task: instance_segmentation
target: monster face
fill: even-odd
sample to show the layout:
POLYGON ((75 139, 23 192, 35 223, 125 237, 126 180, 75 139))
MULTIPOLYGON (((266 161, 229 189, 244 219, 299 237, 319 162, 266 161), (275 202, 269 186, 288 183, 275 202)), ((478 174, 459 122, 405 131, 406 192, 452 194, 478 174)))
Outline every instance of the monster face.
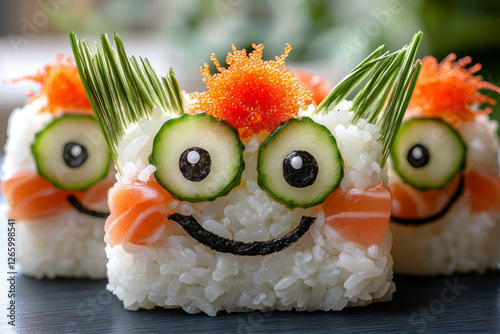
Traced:
MULTIPOLYGON (((34 76, 20 78, 34 80, 42 85, 41 91, 23 109, 14 111, 9 123, 10 129, 2 187, 5 196, 10 206, 12 216, 21 220, 30 220, 48 217, 73 207, 73 210, 91 212, 92 204, 105 199, 107 190, 103 189, 98 193, 91 190, 108 175, 110 155, 97 123, 91 113, 77 74, 72 58, 59 56, 54 64, 47 65, 43 71, 34 76), (86 198, 86 204, 80 202, 86 198)), ((101 213, 96 211, 97 216, 106 217, 106 209, 101 213)))
MULTIPOLYGON (((349 113, 350 103, 344 103, 338 113, 343 115, 344 119, 313 115, 315 105, 306 105, 303 101, 311 101, 311 93, 297 82, 291 74, 280 68, 287 53, 276 61, 263 62, 260 58, 262 47, 257 47, 255 52, 247 56, 245 52, 234 50, 227 60, 230 65, 228 69, 219 68, 220 73, 213 76, 204 71, 205 79, 210 88, 207 92, 193 94, 189 97, 193 102, 187 106, 191 113, 166 119, 150 121, 159 129, 155 132, 139 131, 123 141, 124 153, 134 151, 138 154, 119 161, 119 165, 128 170, 136 169, 136 175, 124 176, 123 182, 145 182, 139 188, 154 187, 156 194, 164 193, 156 201, 152 200, 145 211, 156 211, 159 221, 151 224, 152 217, 141 223, 135 222, 126 230, 121 227, 121 220, 129 216, 139 221, 146 207, 137 210, 123 206, 124 212, 114 211, 113 190, 110 199, 112 215, 108 221, 107 240, 110 244, 126 243, 151 244, 161 239, 158 229, 163 230, 174 222, 181 226, 194 239, 213 250, 238 255, 265 255, 282 250, 298 242, 314 222, 328 196, 337 197, 336 210, 343 213, 332 224, 340 225, 352 215, 350 202, 345 198, 349 188, 357 188, 360 193, 377 185, 384 175, 379 163, 382 149, 379 140, 379 127, 353 123, 353 113, 349 113), (272 206, 280 205, 285 212, 304 212, 296 221, 286 221, 283 217, 263 218, 252 228, 268 233, 266 238, 246 241, 234 239, 239 227, 246 228, 241 221, 230 219, 224 214, 224 203, 231 192, 239 191, 249 197, 254 190, 248 185, 256 185, 262 198, 272 206), (218 208, 216 223, 234 224, 235 228, 228 226, 224 234, 232 238, 223 237, 203 227, 206 218, 200 213, 198 218, 180 211, 167 212, 161 203, 180 202, 196 211, 198 207, 218 208), (357 145, 338 136, 363 136, 357 145), (271 224, 283 230, 279 235, 268 234, 271 224), (141 138, 141 147, 134 148, 131 143, 141 138), (132 226, 140 231, 141 239, 136 239, 132 226), (348 157, 344 160, 338 141, 348 157), (362 179, 362 183, 357 187, 352 183, 362 179), (345 190, 339 189, 343 181, 345 190), (152 236, 149 241, 144 235, 152 236)), ((362 245, 379 244, 386 230, 390 203, 388 192, 379 212, 374 218, 368 210, 365 217, 360 217, 356 227, 358 239, 363 239, 367 230, 373 239, 362 245)), ((123 157, 119 145, 118 156, 123 157)), ((241 206, 236 200, 233 205, 241 206)), ((133 186, 127 192, 134 192, 133 186)))
POLYGON ((73 59, 69 57, 58 56, 53 64, 48 65, 36 75, 24 77, 18 80, 32 80, 41 84, 40 93, 32 98, 22 109, 15 110, 10 117, 5 160, 3 168, 2 192, 9 206, 9 216, 18 220, 20 231, 20 262, 25 273, 39 277, 69 276, 86 277, 103 277, 105 273, 105 260, 103 248, 96 247, 102 234, 99 230, 107 216, 106 193, 112 183, 112 176, 109 172, 110 154, 84 93, 73 59), (96 249, 95 260, 83 260, 84 245, 88 236, 89 246, 96 249), (61 263, 66 263, 63 269, 61 263))
POLYGON ((403 102, 411 92, 418 68, 412 70, 412 63, 419 37, 397 54, 382 54, 378 49, 357 68, 357 76, 369 76, 370 89, 365 88, 353 103, 341 100, 360 80, 349 76, 317 107, 311 94, 286 68, 284 60, 292 47, 287 46, 283 55, 272 61, 262 61, 262 44, 249 54, 234 47, 227 57, 224 69, 212 55, 218 74, 211 75, 206 64, 201 71, 208 89, 199 93, 180 93, 173 71, 161 79, 146 73, 154 73, 145 61, 126 57, 120 41, 115 52, 104 35, 100 57, 107 62, 117 62, 117 68, 133 68, 125 77, 110 81, 124 108, 118 110, 97 77, 114 78, 114 67, 102 73, 93 66, 95 57, 83 43, 72 36, 72 44, 82 77, 98 119, 110 129, 108 140, 119 170, 118 181, 109 192, 110 215, 105 226, 108 258, 109 288, 131 309, 155 307, 180 307, 191 313, 202 311, 214 316, 218 310, 237 311, 256 309, 338 310, 347 305, 363 305, 392 295, 389 222, 391 197, 385 186, 384 155, 393 138, 387 130, 388 123, 398 126, 406 107, 403 102), (377 126, 376 121, 387 97, 394 107, 377 126), (375 82, 393 82, 398 78, 398 86, 389 98, 390 89, 375 82), (385 63, 381 70, 372 71, 379 62, 385 63), (136 291, 136 286, 144 286, 143 292, 136 291), (163 88, 155 89, 160 81, 163 88))
POLYGON ((487 115, 492 109, 479 110, 479 105, 485 103, 495 104, 494 100, 479 93, 478 89, 489 89, 499 92, 499 88, 473 75, 480 69, 478 65, 465 69, 471 60, 467 58, 454 62, 457 56, 451 55, 439 64, 434 58, 428 57, 423 61, 422 72, 411 101, 406 119, 397 135, 391 152, 392 166, 390 187, 393 195, 393 220, 395 268, 403 272, 419 274, 450 273, 454 271, 480 271, 495 267, 499 259, 498 251, 494 247, 499 234, 497 219, 499 214, 500 179, 498 175, 498 142, 495 123, 489 120, 487 115))

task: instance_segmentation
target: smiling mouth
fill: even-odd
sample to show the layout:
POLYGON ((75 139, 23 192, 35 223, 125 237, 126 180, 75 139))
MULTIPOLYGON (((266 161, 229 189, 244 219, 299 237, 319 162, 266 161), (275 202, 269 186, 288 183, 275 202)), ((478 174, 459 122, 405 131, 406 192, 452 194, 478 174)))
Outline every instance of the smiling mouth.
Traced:
POLYGON ((460 178, 460 183, 455 192, 444 208, 436 214, 425 217, 419 218, 399 218, 391 215, 391 220, 397 223, 405 225, 412 225, 416 226, 421 225, 432 222, 443 217, 451 208, 458 199, 462 193, 464 186, 464 177, 463 174, 460 178))
POLYGON ((75 196, 71 195, 67 197, 68 202, 74 207, 72 208, 74 208, 81 213, 91 216, 101 218, 106 218, 111 214, 107 212, 102 212, 91 210, 85 207, 75 196))
POLYGON ((168 217, 182 226, 189 235, 202 244, 220 253, 230 253, 236 255, 253 256, 262 255, 266 255, 280 251, 290 246, 299 240, 309 229, 316 219, 312 217, 303 216, 298 226, 289 233, 281 237, 266 241, 245 242, 228 239, 217 235, 203 228, 193 216, 188 216, 175 213, 168 217))

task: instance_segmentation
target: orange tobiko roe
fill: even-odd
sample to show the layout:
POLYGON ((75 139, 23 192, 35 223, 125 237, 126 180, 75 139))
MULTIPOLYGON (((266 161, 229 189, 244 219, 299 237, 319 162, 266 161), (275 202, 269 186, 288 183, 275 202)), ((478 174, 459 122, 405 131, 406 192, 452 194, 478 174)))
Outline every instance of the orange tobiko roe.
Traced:
POLYGON ((196 101, 190 108, 190 112, 203 112, 225 121, 239 131, 242 137, 249 137, 262 131, 271 132, 281 123, 297 116, 299 110, 307 109, 309 103, 314 103, 311 91, 301 84, 293 74, 282 68, 285 64, 284 60, 292 48, 288 43, 282 57, 276 57, 274 61, 261 60, 263 45, 254 45, 254 51, 247 56, 246 50, 238 50, 232 44, 232 53, 228 53, 226 60, 229 67, 224 69, 219 63, 216 57, 213 53, 211 59, 220 73, 211 76, 208 64, 205 64, 201 71, 208 90, 204 92, 191 94, 196 101))
POLYGON ((478 109, 481 105, 486 103, 491 105, 495 105, 496 101, 492 98, 480 93, 482 89, 492 90, 500 94, 500 88, 490 83, 483 81, 481 77, 475 75, 481 68, 481 64, 476 64, 468 68, 465 67, 473 61, 469 56, 456 61, 457 55, 451 54, 440 63, 434 58, 430 56, 425 57, 421 62, 422 67, 408 108, 409 111, 425 117, 435 117, 440 118, 453 125, 457 126, 464 122, 474 120, 476 115, 484 114, 488 114, 493 110, 489 107, 482 110, 478 109))
POLYGON ((39 111, 53 114, 55 116, 68 111, 75 111, 86 114, 93 115, 91 107, 80 78, 74 58, 62 55, 57 55, 55 62, 44 66, 44 69, 33 75, 27 75, 10 81, 15 82, 26 80, 30 80, 40 84, 41 88, 39 93, 27 92, 31 98, 28 103, 36 99, 45 97, 47 101, 46 105, 39 111))

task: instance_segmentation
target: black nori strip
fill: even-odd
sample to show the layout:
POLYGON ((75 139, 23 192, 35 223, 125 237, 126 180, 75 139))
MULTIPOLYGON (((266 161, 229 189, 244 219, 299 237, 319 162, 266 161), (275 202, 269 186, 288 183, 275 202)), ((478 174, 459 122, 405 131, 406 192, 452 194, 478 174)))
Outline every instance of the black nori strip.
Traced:
POLYGON ((299 225, 293 231, 282 237, 266 241, 256 241, 248 243, 224 238, 206 230, 201 226, 193 216, 188 216, 175 213, 168 217, 182 226, 189 235, 202 244, 218 252, 225 253, 230 253, 236 255, 254 256, 259 255, 266 255, 283 250, 298 241, 309 229, 314 222, 316 218, 303 216, 299 225))
POLYGON ((81 213, 100 218, 107 218, 110 214, 110 213, 94 211, 87 208, 81 204, 75 196, 71 195, 67 197, 68 202, 78 211, 81 213))
POLYGON ((306 151, 298 150, 299 151, 294 151, 288 154, 283 161, 283 176, 286 182, 291 186, 297 188, 304 188, 313 184, 317 177, 319 169, 317 162, 313 155, 306 151), (302 162, 302 166, 297 169, 292 166, 292 159, 296 157, 301 158, 302 162))
POLYGON ((188 180, 195 182, 199 182, 206 178, 210 172, 211 168, 211 158, 209 153, 205 149, 197 147, 192 147, 185 150, 181 155, 179 159, 179 168, 184 177, 188 180), (193 151, 199 154, 200 158, 198 162, 193 164, 188 161, 188 154, 193 151))
POLYGON ((446 206, 438 213, 427 217, 421 218, 401 218, 395 217, 391 215, 391 220, 397 223, 405 225, 412 225, 416 226, 421 225, 432 222, 444 216, 448 212, 459 197, 462 193, 464 185, 464 176, 462 175, 460 179, 460 183, 457 190, 446 206))
POLYGON ((410 165, 415 168, 420 168, 426 166, 429 162, 430 158, 430 154, 427 148, 421 144, 415 144, 409 151, 407 157, 407 159, 410 165), (415 156, 415 149, 418 149, 416 148, 420 149, 422 156, 417 158, 415 156))
POLYGON ((88 153, 86 148, 82 145, 75 142, 69 142, 64 145, 63 152, 63 159, 68 167, 72 168, 76 168, 81 166, 86 161, 88 157, 88 153), (72 151, 73 147, 79 147, 81 150, 79 154, 78 155, 74 155, 72 151))

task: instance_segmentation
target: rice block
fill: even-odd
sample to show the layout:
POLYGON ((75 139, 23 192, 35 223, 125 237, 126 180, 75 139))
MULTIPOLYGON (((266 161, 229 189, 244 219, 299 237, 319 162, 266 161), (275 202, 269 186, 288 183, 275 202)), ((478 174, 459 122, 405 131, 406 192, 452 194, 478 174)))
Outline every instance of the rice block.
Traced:
POLYGON ((111 157, 103 136, 94 117, 80 80, 73 58, 59 55, 54 62, 35 74, 22 77, 16 80, 31 80, 41 85, 39 94, 32 95, 24 107, 15 109, 10 115, 2 174, 1 190, 9 207, 8 217, 15 220, 17 232, 17 260, 23 274, 39 278, 72 277, 101 279, 106 277, 106 258, 103 239, 105 218, 110 214, 107 208, 107 191, 114 182, 114 174, 110 165, 111 157))
MULTIPOLYGON (((123 109, 106 108, 106 95, 98 79, 83 75, 95 107, 94 112, 102 118, 119 119, 121 123, 111 124, 110 147, 116 154, 117 181, 109 193, 109 215, 105 227, 108 280, 107 289, 117 296, 127 309, 180 308, 189 313, 204 313, 213 317, 219 312, 250 312, 256 310, 330 311, 390 300, 395 289, 392 279, 391 233, 388 227, 391 208, 391 196, 386 186, 388 179, 383 167, 384 153, 390 142, 382 127, 366 119, 353 103, 342 98, 323 107, 317 107, 312 94, 285 66, 285 59, 291 49, 288 44, 283 54, 270 61, 262 60, 262 45, 254 45, 254 51, 248 54, 233 47, 226 60, 228 67, 224 69, 212 55, 218 73, 212 75, 207 64, 201 70, 208 90, 203 92, 158 93, 156 77, 129 73, 124 83, 124 95, 117 97, 123 109), (127 104, 135 102, 136 110, 128 109, 127 104), (145 90, 129 83, 138 81, 145 90), (126 121, 132 113, 137 120, 126 121)), ((86 43, 71 35, 73 50, 83 74, 90 70, 98 59, 84 51, 86 43)), ((135 66, 137 73, 154 73, 148 64, 136 65, 133 57, 128 61, 121 58, 120 67, 135 66)), ((171 70, 162 80, 166 92, 178 90, 175 76, 171 70)), ((119 35, 114 36, 119 54, 125 54, 119 35)), ((339 97, 339 91, 334 89, 324 100, 329 101, 339 97)), ((368 60, 358 68, 367 73, 372 69, 368 60)), ((392 74, 410 75, 410 65, 404 73, 399 66, 392 74)), ((404 108, 395 108, 388 113, 393 117, 404 112, 404 108)), ((104 34, 101 41, 110 49, 108 37, 104 34)), ((403 54, 419 44, 415 42, 403 54)), ((119 88, 119 81, 111 83, 119 88)))

